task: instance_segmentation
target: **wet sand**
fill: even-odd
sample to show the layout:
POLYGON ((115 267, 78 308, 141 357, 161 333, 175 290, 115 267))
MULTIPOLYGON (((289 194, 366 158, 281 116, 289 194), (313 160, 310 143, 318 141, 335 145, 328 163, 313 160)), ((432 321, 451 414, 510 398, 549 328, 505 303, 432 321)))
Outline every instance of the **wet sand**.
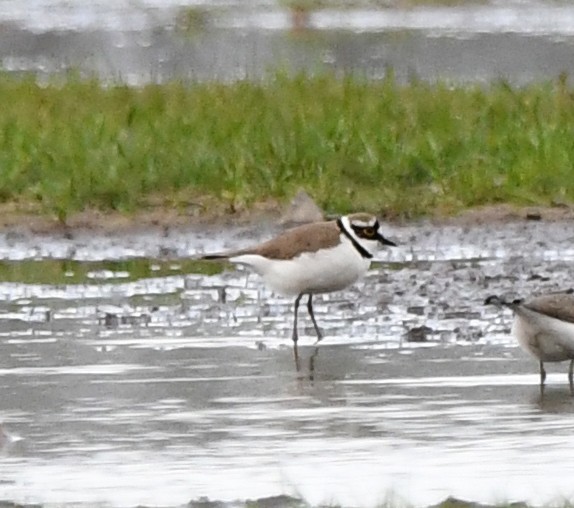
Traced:
MULTIPOLYGON (((204 204, 200 201, 185 212, 164 206, 159 206, 141 209, 130 214, 111 211, 87 210, 71 214, 64 223, 39 209, 29 209, 15 203, 0 204, 0 232, 9 235, 46 235, 50 237, 66 236, 72 238, 77 235, 94 234, 109 236, 136 233, 144 234, 149 233, 164 237, 170 233, 188 235, 192 230, 201 234, 206 230, 222 230, 242 227, 251 230, 287 227, 294 224, 284 221, 291 214, 288 203, 279 203, 274 200, 265 200, 232 212, 206 198, 204 204)), ((566 221, 574 220, 574 207, 566 204, 554 206, 519 206, 508 204, 497 204, 471 208, 449 215, 438 214, 429 209, 427 216, 408 221, 398 218, 382 218, 395 225, 420 224, 467 226, 541 220, 545 222, 566 221)))

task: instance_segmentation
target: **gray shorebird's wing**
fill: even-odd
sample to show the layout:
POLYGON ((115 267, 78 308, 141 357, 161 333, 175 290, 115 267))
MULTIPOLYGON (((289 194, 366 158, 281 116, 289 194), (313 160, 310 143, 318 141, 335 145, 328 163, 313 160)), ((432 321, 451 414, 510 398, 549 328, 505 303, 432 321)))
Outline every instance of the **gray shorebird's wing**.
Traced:
POLYGON ((561 292, 544 295, 522 302, 522 306, 528 309, 551 317, 565 322, 574 323, 574 293, 570 292, 561 292))

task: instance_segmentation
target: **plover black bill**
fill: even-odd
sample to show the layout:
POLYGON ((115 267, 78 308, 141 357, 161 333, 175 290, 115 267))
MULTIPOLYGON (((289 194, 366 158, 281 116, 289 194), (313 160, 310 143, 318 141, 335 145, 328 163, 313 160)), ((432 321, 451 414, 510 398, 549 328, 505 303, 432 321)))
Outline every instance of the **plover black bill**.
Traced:
POLYGON ((315 318, 313 310, 313 295, 341 290, 351 285, 367 272, 374 254, 383 246, 395 246, 395 243, 383 236, 379 222, 375 216, 365 213, 353 213, 332 221, 320 222, 295 227, 264 243, 247 248, 231 252, 203 255, 203 259, 225 259, 234 263, 248 266, 261 276, 268 287, 278 294, 295 297, 294 306, 294 317, 292 337, 296 367, 299 371, 297 318, 299 305, 304 295, 308 295, 307 308, 319 342, 323 337, 315 318))
POLYGON ((552 293, 525 300, 515 300, 511 302, 507 302, 497 296, 490 296, 485 300, 485 304, 492 304, 505 306, 513 310, 514 314, 512 333, 522 348, 539 360, 540 374, 540 390, 543 395, 546 376, 543 362, 560 362, 570 360, 568 375, 569 385, 571 394, 574 395, 574 383, 573 379, 574 363, 574 292, 570 291, 552 293))

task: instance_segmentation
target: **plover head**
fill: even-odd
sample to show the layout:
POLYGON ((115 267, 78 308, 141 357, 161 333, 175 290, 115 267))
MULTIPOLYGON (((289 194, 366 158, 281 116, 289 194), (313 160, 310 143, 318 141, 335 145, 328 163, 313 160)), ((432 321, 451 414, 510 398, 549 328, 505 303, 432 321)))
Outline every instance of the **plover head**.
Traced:
POLYGON ((377 217, 371 214, 361 212, 347 215, 340 218, 338 221, 339 226, 342 231, 354 244, 362 249, 363 256, 372 258, 377 251, 383 246, 397 246, 394 242, 386 238, 383 234, 377 217))

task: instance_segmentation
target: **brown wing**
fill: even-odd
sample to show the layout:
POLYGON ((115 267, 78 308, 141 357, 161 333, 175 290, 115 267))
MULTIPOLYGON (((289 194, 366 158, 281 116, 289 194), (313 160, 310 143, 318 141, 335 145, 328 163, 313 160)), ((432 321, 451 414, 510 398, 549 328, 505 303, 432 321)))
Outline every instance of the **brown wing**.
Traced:
POLYGON ((574 294, 571 292, 564 292, 540 296, 528 301, 522 303, 523 306, 529 309, 563 321, 574 323, 574 294))
POLYGON ((239 251, 234 255, 247 254, 257 254, 272 259, 291 259, 299 255, 302 251, 315 252, 322 248, 334 247, 340 243, 340 231, 335 221, 328 221, 303 225, 286 231, 275 238, 259 245, 239 251))

